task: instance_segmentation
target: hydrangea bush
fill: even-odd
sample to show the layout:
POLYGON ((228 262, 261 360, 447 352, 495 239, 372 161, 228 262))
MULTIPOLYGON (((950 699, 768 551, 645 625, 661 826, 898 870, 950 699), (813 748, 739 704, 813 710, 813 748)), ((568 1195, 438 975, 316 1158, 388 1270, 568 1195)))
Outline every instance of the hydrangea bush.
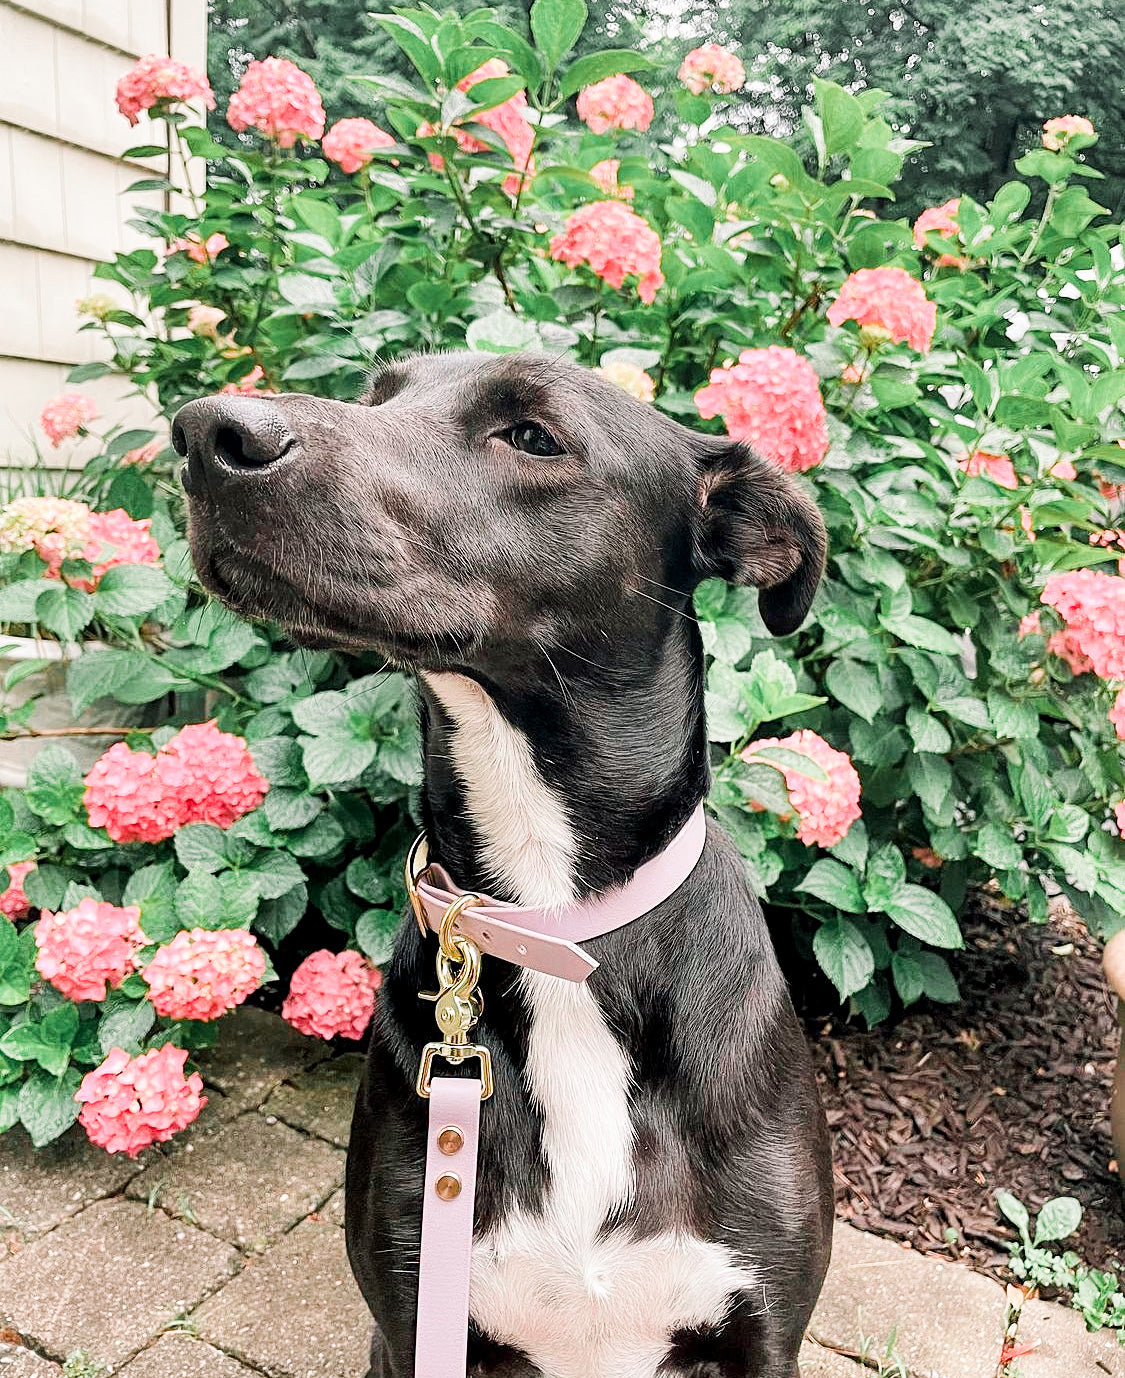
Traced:
MULTIPOLYGON (((707 580, 694 599, 706 646, 714 809, 736 837, 754 887, 792 919, 797 945, 869 1023, 920 998, 958 998, 944 952, 962 945, 957 916, 971 885, 991 884, 1038 921, 1057 887, 1100 934, 1125 914, 1124 560, 1125 297, 1120 229, 1097 203, 1090 122, 1044 110, 1044 136, 987 206, 956 197, 909 224, 894 215, 894 183, 914 147, 880 115, 883 94, 817 82, 806 115, 816 166, 781 141, 740 132, 726 121, 745 73, 738 55, 709 45, 681 56, 671 144, 645 138, 654 110, 644 55, 620 50, 567 59, 586 17, 582 0, 536 0, 525 35, 481 9, 462 19, 420 7, 382 17, 417 75, 368 77, 372 118, 327 123, 314 83, 283 59, 252 64, 226 115, 242 138, 235 152, 212 143, 181 103, 209 104, 206 79, 156 56, 142 60, 117 92, 124 117, 165 121, 180 164, 208 159, 208 186, 133 221, 153 242, 98 269, 114 291, 81 304, 110 357, 73 370, 70 393, 44 407, 43 431, 55 446, 95 430, 82 382, 113 370, 172 410, 201 392, 295 390, 350 399, 377 362, 417 348, 563 351, 683 421, 744 438, 811 486, 831 532, 827 574, 805 627, 778 643, 767 637, 750 591, 707 580)), ((37 755, 27 788, 0 801, 0 912, 0 1130, 21 1121, 41 1144, 79 1117, 95 1141, 130 1154, 189 1123, 203 1102, 188 1055, 214 1037, 216 1019, 286 969, 285 1017, 311 1036, 360 1038, 369 1023, 404 898, 398 876, 421 777, 410 682, 376 663, 303 650, 209 602, 192 579, 171 455, 152 432, 109 433, 77 496, 0 510, 0 622, 87 646, 67 672, 73 707, 148 706, 84 777, 60 737, 37 755)), ((28 732, 26 706, 0 719, 9 736, 28 732)))

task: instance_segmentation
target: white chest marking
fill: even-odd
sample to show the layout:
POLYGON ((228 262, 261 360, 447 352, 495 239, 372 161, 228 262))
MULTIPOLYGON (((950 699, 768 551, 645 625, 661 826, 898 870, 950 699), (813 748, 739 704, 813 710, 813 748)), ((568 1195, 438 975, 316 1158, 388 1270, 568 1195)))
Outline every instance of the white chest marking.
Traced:
MULTIPOLYGON (((730 1306, 731 1296, 759 1280, 724 1247, 672 1229, 642 1240, 623 1228, 601 1238, 601 1226, 612 1211, 630 1203, 634 1192, 633 1129, 629 1112, 630 1069, 623 1048, 608 1027, 595 998, 586 986, 527 970, 520 979, 531 1012, 526 1089, 541 1115, 550 1182, 542 1212, 532 1214, 513 1208, 498 1228, 474 1242, 470 1299, 472 1317, 491 1337, 524 1350, 547 1378, 653 1378, 667 1351, 670 1335, 680 1328, 718 1324, 730 1306)), ((563 800, 539 776, 527 738, 505 720, 490 697, 473 681, 455 674, 426 674, 426 681, 454 722, 450 750, 482 848, 486 869, 522 904, 556 909, 574 900, 576 843, 563 800)))
POLYGON ((545 908, 562 906, 575 899, 574 870, 576 843, 563 801, 538 773, 527 737, 506 721, 489 695, 472 679, 452 673, 428 673, 423 677, 456 725, 449 746, 456 770, 465 786, 469 812, 482 842, 487 873, 524 905, 545 908))

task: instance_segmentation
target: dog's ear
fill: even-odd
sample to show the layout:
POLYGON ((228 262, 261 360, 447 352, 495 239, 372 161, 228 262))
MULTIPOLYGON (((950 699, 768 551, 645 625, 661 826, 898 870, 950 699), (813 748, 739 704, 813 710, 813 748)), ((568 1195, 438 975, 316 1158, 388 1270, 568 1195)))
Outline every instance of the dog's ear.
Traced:
POLYGON ((800 626, 808 611, 826 560, 826 532, 818 509, 793 477, 740 442, 712 437, 700 437, 704 442, 700 457, 698 533, 696 544, 697 567, 701 578, 715 576, 759 587, 759 610, 768 629, 775 635, 786 635, 800 626))

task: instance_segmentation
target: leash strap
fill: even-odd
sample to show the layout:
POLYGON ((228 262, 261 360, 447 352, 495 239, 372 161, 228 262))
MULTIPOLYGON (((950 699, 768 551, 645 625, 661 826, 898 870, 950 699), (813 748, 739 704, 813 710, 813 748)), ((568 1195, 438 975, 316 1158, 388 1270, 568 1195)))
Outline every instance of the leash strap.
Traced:
POLYGON ((430 1080, 427 1149, 422 1220, 415 1363, 415 1378, 463 1378, 467 1370, 467 1344, 469 1313, 469 1291, 482 1081, 470 1078, 435 1077, 430 1080))

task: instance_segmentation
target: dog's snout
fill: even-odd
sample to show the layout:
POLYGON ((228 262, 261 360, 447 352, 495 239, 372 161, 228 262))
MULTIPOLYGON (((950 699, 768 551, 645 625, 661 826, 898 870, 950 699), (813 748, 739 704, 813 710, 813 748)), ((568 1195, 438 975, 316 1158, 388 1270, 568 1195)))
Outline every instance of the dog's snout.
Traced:
POLYGON ((187 458, 183 480, 188 493, 198 491, 212 476, 225 480, 250 476, 281 460, 293 447, 295 438, 279 407, 269 399, 240 396, 218 396, 198 399, 183 406, 173 420, 172 443, 177 453, 187 458))

